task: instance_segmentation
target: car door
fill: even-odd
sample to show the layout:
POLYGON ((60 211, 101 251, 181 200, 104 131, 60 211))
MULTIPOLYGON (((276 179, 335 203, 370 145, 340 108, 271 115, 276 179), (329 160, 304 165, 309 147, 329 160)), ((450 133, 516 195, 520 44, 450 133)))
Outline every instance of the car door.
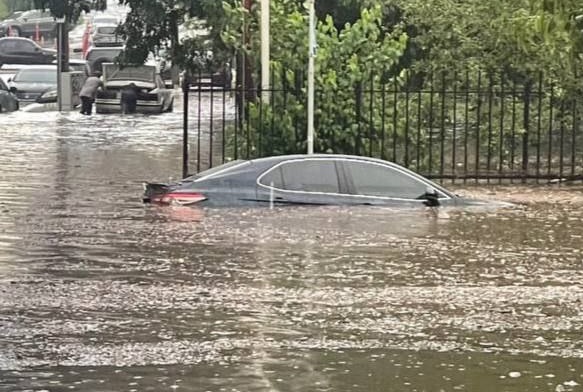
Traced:
POLYGON ((44 64, 46 61, 44 56, 38 47, 31 40, 20 39, 15 41, 15 48, 14 52, 17 63, 26 64, 44 64))
POLYGON ((264 202, 272 201, 276 204, 299 204, 310 205, 345 204, 347 198, 340 193, 345 188, 339 178, 337 164, 334 159, 318 158, 300 158, 280 163, 261 174, 257 181, 257 199, 264 202))
POLYGON ((341 171, 347 183, 347 193, 353 200, 354 204, 379 205, 417 205, 422 206, 424 201, 423 197, 429 188, 436 190, 439 198, 443 200, 450 199, 450 196, 443 192, 434 184, 402 168, 374 161, 348 159, 342 161, 341 171))

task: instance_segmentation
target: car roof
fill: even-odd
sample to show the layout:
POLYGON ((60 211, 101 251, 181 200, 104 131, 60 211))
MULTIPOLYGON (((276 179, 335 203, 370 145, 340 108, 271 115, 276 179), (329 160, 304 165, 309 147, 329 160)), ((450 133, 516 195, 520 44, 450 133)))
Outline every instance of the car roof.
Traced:
POLYGON ((0 41, 7 40, 18 40, 23 41, 32 42, 36 44, 37 43, 33 40, 29 38, 23 37, 2 37, 1 39, 0 37, 0 41))

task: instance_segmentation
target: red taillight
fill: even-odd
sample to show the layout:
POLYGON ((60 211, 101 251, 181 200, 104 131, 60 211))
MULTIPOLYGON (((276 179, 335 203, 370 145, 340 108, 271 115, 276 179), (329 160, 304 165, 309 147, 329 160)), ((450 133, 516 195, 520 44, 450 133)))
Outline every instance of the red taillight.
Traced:
POLYGON ((199 193, 186 193, 173 192, 160 195, 155 197, 151 201, 163 204, 191 205, 203 201, 207 199, 203 194, 199 193))

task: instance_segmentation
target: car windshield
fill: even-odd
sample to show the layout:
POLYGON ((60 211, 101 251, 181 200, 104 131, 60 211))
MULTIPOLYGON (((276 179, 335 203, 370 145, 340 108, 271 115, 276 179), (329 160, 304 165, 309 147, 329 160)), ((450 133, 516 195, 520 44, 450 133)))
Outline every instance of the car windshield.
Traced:
POLYGON ((23 69, 15 76, 14 81, 19 82, 31 82, 42 83, 57 84, 57 74, 56 70, 42 69, 23 69))
POLYGON ((100 34, 106 34, 111 35, 115 34, 116 27, 114 26, 103 26, 97 28, 97 33, 100 34))
POLYGON ((2 79, 0 79, 0 90, 8 90, 8 89, 6 85, 2 79))

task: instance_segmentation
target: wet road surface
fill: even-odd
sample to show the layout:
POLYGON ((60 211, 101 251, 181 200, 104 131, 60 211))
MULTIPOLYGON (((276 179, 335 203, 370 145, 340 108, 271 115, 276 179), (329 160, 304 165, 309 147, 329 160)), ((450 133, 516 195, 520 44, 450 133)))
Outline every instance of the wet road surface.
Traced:
MULTIPOLYGON (((517 202, 519 208, 499 210, 440 210, 436 215, 429 211, 374 208, 311 208, 198 210, 184 207, 163 208, 141 205, 142 181, 175 179, 181 171, 181 112, 154 117, 15 113, 3 117, 0 151, 0 390, 13 391, 444 391, 575 391, 583 385, 583 254, 583 186, 449 187, 467 195, 517 202)), ((202 129, 208 129, 208 118, 202 118, 202 129)))

